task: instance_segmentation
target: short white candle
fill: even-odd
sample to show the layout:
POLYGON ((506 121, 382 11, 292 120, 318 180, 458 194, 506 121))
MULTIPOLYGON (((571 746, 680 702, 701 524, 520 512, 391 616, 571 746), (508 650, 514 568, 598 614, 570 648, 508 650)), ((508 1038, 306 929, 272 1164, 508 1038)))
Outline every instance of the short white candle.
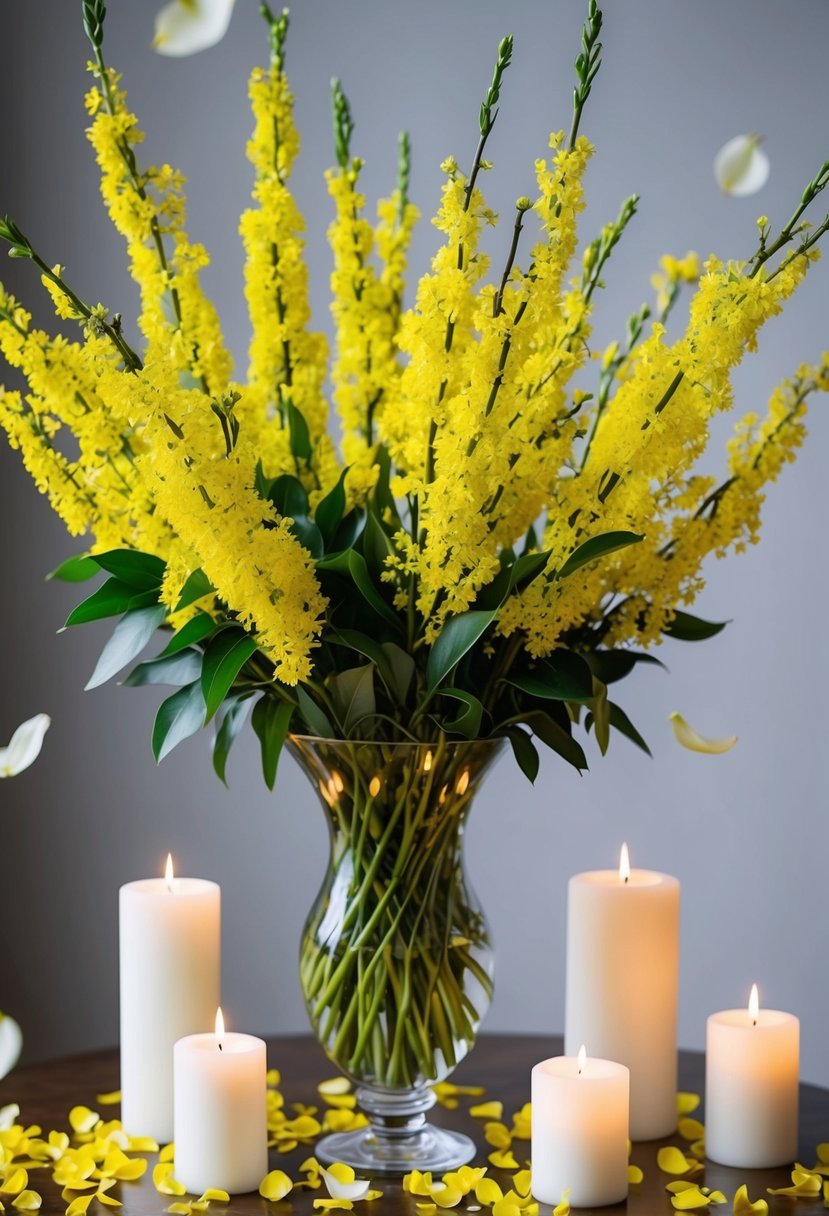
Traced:
POLYGON ((626 1198, 628 1191, 628 1152, 629 1070, 622 1065, 602 1059, 587 1057, 582 1047, 579 1057, 563 1056, 538 1063, 532 1070, 531 1160, 533 1197, 543 1203, 558 1205, 565 1190, 570 1190, 569 1201, 573 1207, 594 1207, 618 1203, 626 1198))
POLYGON ((635 1141, 665 1136, 676 1130, 677 1050, 680 884, 675 877, 655 872, 630 868, 625 845, 619 870, 595 871, 575 875, 570 879, 568 898, 565 1038, 565 1052, 571 1056, 584 1041, 596 1055, 625 1064, 630 1070, 630 1134, 635 1141))
POLYGON ((728 1010, 709 1016, 707 1024, 705 1113, 707 1157, 718 1163, 741 1168, 768 1168, 793 1162, 797 1156, 798 1132, 799 1019, 788 1013, 760 1008, 755 984, 748 1009, 728 1010))
POLYGON ((129 883, 120 889, 120 1016, 122 1123, 129 1134, 149 1136, 160 1142, 171 1141, 173 1133, 173 1046, 179 1038, 210 1026, 220 999, 220 887, 206 880, 174 877, 169 856, 166 877, 129 883))
POLYGON ((176 1043, 174 1053, 175 1099, 175 1177, 192 1193, 200 1194, 210 1187, 222 1189, 231 1194, 242 1194, 257 1189, 268 1171, 266 1076, 266 1046, 263 1040, 249 1035, 225 1032, 218 1010, 215 1033, 188 1036, 176 1043))

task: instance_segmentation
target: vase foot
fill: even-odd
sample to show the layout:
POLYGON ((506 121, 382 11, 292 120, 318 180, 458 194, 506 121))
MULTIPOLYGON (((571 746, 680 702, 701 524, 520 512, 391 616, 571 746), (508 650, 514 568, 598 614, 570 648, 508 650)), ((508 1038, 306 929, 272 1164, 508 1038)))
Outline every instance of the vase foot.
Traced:
POLYGON ((341 1162, 352 1166, 359 1176, 372 1177, 379 1174, 401 1175, 416 1169, 422 1172, 443 1173, 466 1164, 474 1158, 476 1151, 473 1141, 465 1135, 426 1123, 415 1131, 397 1135, 389 1134, 385 1131, 380 1133, 372 1126, 360 1128, 354 1131, 328 1135, 318 1142, 315 1151, 317 1158, 325 1164, 341 1162))

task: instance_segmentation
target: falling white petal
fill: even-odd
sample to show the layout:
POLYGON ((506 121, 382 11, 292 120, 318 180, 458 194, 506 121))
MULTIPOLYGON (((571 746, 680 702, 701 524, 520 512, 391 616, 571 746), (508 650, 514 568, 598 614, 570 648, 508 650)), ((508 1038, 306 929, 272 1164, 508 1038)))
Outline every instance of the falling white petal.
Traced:
POLYGON ((176 57, 190 55, 214 46, 225 36, 232 14, 235 0, 173 0, 159 11, 155 24, 154 49, 164 55, 176 57))
POLYGON ((335 1176, 322 1167, 320 1171, 331 1199, 358 1201, 364 1198, 370 1187, 370 1181, 358 1179, 348 1182, 338 1180, 335 1176))
POLYGON ((678 712, 674 712, 669 715, 669 719, 672 723, 677 742, 686 749, 705 754, 722 754, 732 749, 737 742, 737 736, 731 736, 720 739, 708 739, 702 736, 692 727, 685 720, 678 712))
MULTIPOLYGON (((11 1016, 0 1014, 0 1079, 8 1074, 18 1061, 22 1047, 22 1032, 17 1022, 11 1016)), ((10 1120, 5 1125, 9 1127, 19 1113, 19 1107, 4 1107, 0 1112, 0 1131, 4 1128, 4 1120, 10 1120)))
POLYGON ((52 719, 46 714, 41 713, 21 724, 16 730, 8 746, 0 749, 0 777, 14 776, 29 767, 40 753, 44 736, 52 719))
POLYGON ((737 197, 747 196, 757 192, 764 186, 769 176, 770 166, 769 158, 760 145, 760 137, 756 135, 740 135, 728 141, 717 154, 714 161, 714 173, 719 186, 724 193, 737 197))

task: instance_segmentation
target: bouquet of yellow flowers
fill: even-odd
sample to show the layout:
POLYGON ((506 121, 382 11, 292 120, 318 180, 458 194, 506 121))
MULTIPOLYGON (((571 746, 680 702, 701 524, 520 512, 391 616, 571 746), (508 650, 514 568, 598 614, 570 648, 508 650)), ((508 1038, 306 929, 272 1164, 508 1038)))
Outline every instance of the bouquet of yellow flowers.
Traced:
POLYGON ((721 481, 696 471, 714 416, 733 407, 732 372, 814 263, 829 217, 811 228, 803 215, 829 181, 826 162, 778 233, 761 216, 757 248, 745 261, 662 258, 656 307, 634 311, 621 338, 597 357, 590 352, 591 314, 612 252, 636 211, 635 195, 580 253, 577 226, 592 146, 581 132, 583 111, 601 62, 601 12, 590 0, 578 58, 571 127, 554 135, 535 165, 536 192, 517 200, 503 265, 490 275, 479 237, 497 219, 485 202, 486 153, 514 46, 504 38, 479 115, 477 146, 468 168, 449 156, 435 224, 442 242, 408 307, 404 297, 408 245, 419 213, 409 198, 409 140, 401 135, 397 187, 368 218, 349 102, 337 81, 332 90, 336 164, 326 177, 334 214, 330 229, 335 337, 329 372, 342 441, 332 437, 325 388, 330 365, 326 338, 311 328, 303 224, 289 185, 299 146, 285 64, 288 17, 264 6, 271 62, 251 75, 253 192, 240 224, 252 334, 246 383, 236 380, 216 311, 199 284, 209 255, 187 234, 182 176, 174 167, 141 164, 142 134, 117 74, 103 61, 104 0, 84 0, 84 23, 93 50, 89 139, 100 167, 102 195, 140 290, 139 340, 117 312, 86 302, 9 217, 0 226, 12 256, 33 261, 61 319, 79 324, 80 334, 56 337, 34 327, 27 309, 0 288, 0 350, 28 381, 28 392, 0 392, 0 423, 72 535, 90 537, 85 550, 54 573, 75 582, 104 571, 107 580, 70 614, 68 625, 119 616, 89 685, 98 685, 138 658, 158 629, 169 634, 162 652, 132 669, 125 683, 177 685, 158 711, 152 737, 155 758, 215 720, 214 766, 223 779, 229 749, 251 709, 269 787, 287 734, 396 743, 507 737, 525 774, 535 778, 538 740, 581 770, 587 766, 577 729, 592 731, 603 752, 613 727, 645 749, 647 745, 607 689, 644 661, 663 635, 699 641, 723 628, 690 615, 706 556, 737 551, 757 539, 763 490, 800 446, 809 394, 829 388, 829 357, 800 369, 772 394, 765 417, 748 414, 737 423, 721 481), (686 282, 692 291, 685 332, 669 341, 664 324, 686 282), (594 389, 574 388, 575 379, 592 359, 594 389))

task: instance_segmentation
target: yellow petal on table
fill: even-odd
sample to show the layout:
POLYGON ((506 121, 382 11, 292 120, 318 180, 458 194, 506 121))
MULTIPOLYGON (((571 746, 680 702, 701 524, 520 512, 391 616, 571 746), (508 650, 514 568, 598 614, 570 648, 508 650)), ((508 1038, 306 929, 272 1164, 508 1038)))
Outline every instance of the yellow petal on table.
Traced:
POLYGON ((72 1108, 69 1114, 69 1122, 74 1132, 81 1134, 89 1133, 100 1121, 100 1117, 97 1112, 93 1111, 86 1106, 79 1105, 72 1108))
POLYGON ((630 1163, 627 1168, 628 1184, 636 1185, 642 1182, 644 1177, 643 1170, 638 1166, 630 1163))
POLYGON ((374 1189, 370 1189, 363 1198, 367 1202, 371 1202, 381 1197, 384 1193, 380 1190, 374 1189))
POLYGON ((217 1188, 209 1188, 201 1195, 201 1200, 211 1202, 211 1201, 227 1203, 231 1200, 227 1191, 217 1188))
POLYGON ((126 1156, 120 1149, 116 1148, 108 1153, 99 1168, 102 1176, 125 1181, 135 1181, 145 1173, 148 1165, 146 1159, 140 1157, 132 1158, 126 1156))
POLYGON ((370 1188, 370 1180, 357 1179, 352 1167, 342 1163, 336 1162, 326 1169, 321 1167, 320 1172, 330 1196, 335 1199, 358 1201, 364 1199, 370 1188))
POLYGON ((512 1142, 512 1137, 511 1133, 504 1123, 496 1121, 488 1122, 484 1125, 484 1138, 486 1142, 495 1148, 502 1149, 506 1149, 510 1147, 512 1142))
POLYGON ((679 1116, 690 1114, 699 1107, 701 1100, 701 1096, 695 1093, 684 1091, 677 1092, 677 1112, 679 1116))
POLYGON ((815 1197, 820 1195, 823 1181, 820 1175, 807 1170, 802 1167, 796 1167, 792 1172, 792 1186, 780 1188, 767 1188, 767 1193, 774 1195, 782 1195, 815 1197))
POLYGON ((760 146, 760 137, 755 134, 742 134, 731 139, 717 151, 714 161, 714 174, 718 184, 723 193, 735 197, 744 197, 757 192, 766 184, 770 170, 769 158, 760 146))
POLYGON ((416 1202, 415 1206, 418 1212, 423 1216, 434 1216, 438 1209, 436 1204, 432 1202, 416 1202))
POLYGON ((705 1158, 705 1139, 701 1139, 696 1141, 689 1146, 689 1151, 691 1155, 701 1161, 705 1158))
POLYGON ((463 1195, 469 1194, 486 1174, 486 1167, 472 1167, 465 1165, 456 1170, 445 1173, 442 1177, 442 1181, 452 1189, 459 1189, 463 1195))
POLYGON ((458 1205, 463 1197, 462 1191, 449 1186, 443 1182, 432 1184, 429 1194, 433 1202, 437 1204, 439 1208, 453 1208, 458 1205))
MULTIPOLYGON (((338 1109, 332 1106, 326 1110, 323 1120, 323 1131, 342 1131, 353 1130, 361 1127, 368 1126, 368 1118, 361 1112, 350 1109, 338 1109)), ((346 1102, 346 1098, 336 1099, 337 1102, 346 1102)))
POLYGON ((0 1178, 0 1194, 11 1195, 16 1195, 22 1192, 27 1188, 28 1182, 28 1174, 26 1170, 20 1167, 13 1167, 6 1173, 5 1178, 0 1178))
POLYGON ((173 1202, 165 1211, 173 1216, 191 1216, 193 1208, 191 1203, 185 1203, 173 1202))
POLYGON ((681 1150, 673 1146, 664 1146, 657 1151, 657 1166, 664 1172, 671 1174, 686 1174, 690 1168, 689 1161, 681 1150))
POLYGON ((475 1192, 475 1196, 480 1203, 487 1206, 491 1206, 503 1197, 503 1193, 497 1182, 493 1179, 485 1177, 476 1185, 475 1192))
POLYGON ((496 1202, 492 1209, 492 1216, 521 1216, 521 1209, 513 1192, 508 1192, 502 1199, 496 1202))
POLYGON ((738 741, 737 736, 731 736, 719 739, 710 739, 702 736, 676 711, 669 714, 669 719, 672 723, 675 737, 678 743, 688 750, 704 754, 723 754, 731 750, 738 741))
POLYGON ((154 1167, 152 1176, 154 1187, 163 1195, 180 1196, 186 1193, 184 1185, 173 1176, 173 1164, 160 1162, 154 1167))
POLYGON ((768 1202, 762 1198, 752 1202, 748 1195, 748 1188, 745 1183, 736 1191, 733 1201, 733 1210, 734 1216, 768 1216, 768 1202))
POLYGON ((12 1207, 21 1212, 31 1212, 39 1210, 42 1204, 42 1197, 37 1192, 27 1189, 18 1194, 12 1201, 12 1207))
POLYGON ((512 1180, 515 1190, 522 1196, 529 1196, 531 1188, 531 1169, 523 1169, 514 1175, 512 1180))
POLYGON ((96 1102, 101 1105, 114 1105, 121 1102, 121 1090, 116 1090, 96 1095, 96 1102))
POLYGON ((344 1210, 348 1211, 353 1210, 353 1202, 348 1200, 339 1200, 331 1198, 318 1198, 313 1201, 313 1205, 314 1209, 325 1211, 340 1210, 344 1210))
POLYGON ((469 1107, 469 1115, 475 1118, 483 1118, 489 1120, 502 1120, 503 1114, 503 1102, 494 1100, 469 1107))
POLYGON ((216 45, 225 35, 232 15, 234 0, 173 0, 158 12, 155 22, 154 49, 161 54, 177 57, 193 54, 216 45))
POLYGON ((672 1196, 671 1203, 676 1210, 685 1211, 703 1208, 708 1206, 710 1202, 709 1197, 703 1194, 701 1190, 696 1186, 692 1186, 672 1196))
POLYGON ((17 727, 8 745, 0 748, 0 778, 14 776, 28 768, 40 754, 44 736, 50 725, 51 720, 48 714, 42 713, 27 720, 17 727))
POLYGON ((94 1193, 80 1194, 70 1202, 66 1210, 65 1216, 84 1216, 94 1197, 94 1193))
POLYGON ((403 1190, 415 1195, 428 1197, 432 1184, 432 1176, 431 1172, 424 1172, 414 1169, 408 1174, 404 1175, 402 1184, 403 1190))
POLYGON ((488 1155, 488 1160, 495 1168, 507 1170, 515 1170, 519 1168, 519 1164, 510 1150, 498 1150, 488 1155))
POLYGON ((352 1085, 350 1080, 344 1076, 338 1076, 320 1082, 317 1087, 319 1093, 326 1098, 346 1095, 352 1092, 352 1085))
POLYGON ((277 1140, 270 1142, 271 1145, 275 1145, 280 1153, 286 1154, 294 1151, 298 1146, 298 1141, 294 1139, 286 1139, 284 1140, 277 1140))
POLYGON ((824 1206, 829 1208, 829 1181, 824 1182, 823 1191, 824 1202, 824 1206))
POLYGON ((351 1093, 336 1095, 323 1095, 326 1106, 330 1109, 335 1109, 352 1110, 356 1107, 357 1101, 356 1095, 351 1093))
POLYGON ((558 1205, 553 1210, 553 1216, 569 1216, 570 1212, 569 1196, 570 1192, 570 1187, 563 1192, 562 1198, 558 1205))
POLYGON ((824 1164, 829 1164, 829 1142, 822 1143, 819 1143, 816 1148, 816 1153, 819 1161, 824 1164))
POLYGON ((259 1186, 259 1192, 262 1197, 271 1201, 279 1201, 289 1194, 293 1188, 293 1182, 285 1172, 277 1169, 269 1172, 263 1179, 259 1186))
POLYGON ((719 1190, 706 1190, 710 1203, 717 1205, 728 1203, 727 1198, 723 1192, 719 1190))
POLYGON ((687 1117, 679 1119, 678 1126, 678 1133, 685 1139, 692 1141, 698 1140, 704 1138, 704 1126, 700 1121, 687 1117))

